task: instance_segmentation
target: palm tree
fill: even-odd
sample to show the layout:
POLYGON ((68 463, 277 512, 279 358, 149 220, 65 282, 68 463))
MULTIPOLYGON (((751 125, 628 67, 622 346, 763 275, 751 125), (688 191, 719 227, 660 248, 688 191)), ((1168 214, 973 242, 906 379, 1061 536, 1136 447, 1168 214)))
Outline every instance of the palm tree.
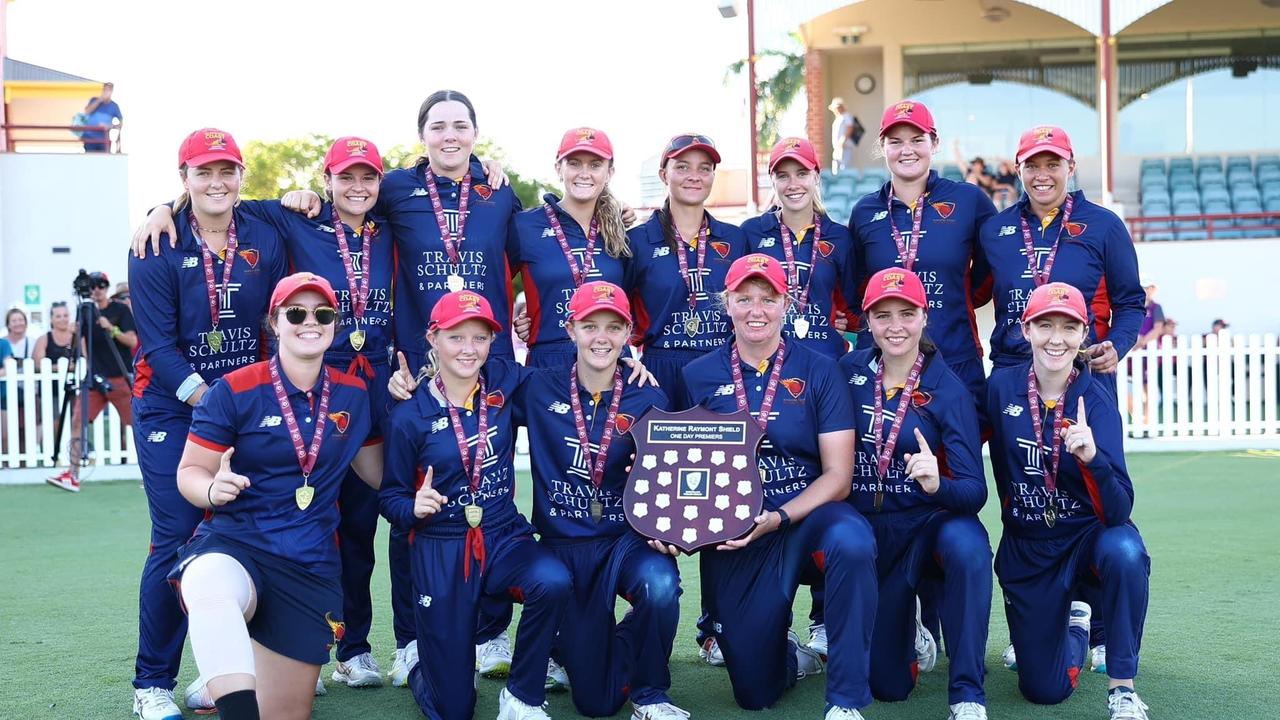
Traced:
MULTIPOLYGON (((778 139, 778 126, 782 116, 805 86, 805 59, 799 34, 792 32, 790 36, 800 52, 793 52, 771 49, 757 51, 757 90, 759 121, 757 132, 757 143, 759 152, 768 152, 778 139), (777 70, 766 79, 760 73, 760 59, 773 59, 768 64, 777 64, 777 70)), ((729 65, 725 78, 725 83, 741 75, 748 61, 744 59, 729 65)))

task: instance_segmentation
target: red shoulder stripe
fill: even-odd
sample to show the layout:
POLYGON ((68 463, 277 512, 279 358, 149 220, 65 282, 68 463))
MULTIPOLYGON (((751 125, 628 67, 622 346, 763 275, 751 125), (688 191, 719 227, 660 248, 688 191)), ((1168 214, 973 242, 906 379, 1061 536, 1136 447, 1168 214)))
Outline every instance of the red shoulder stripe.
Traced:
POLYGON ((212 451, 219 453, 225 452, 229 447, 204 439, 192 432, 188 434, 188 440, 193 443, 212 451))
POLYGON ((233 393, 238 394, 252 390, 264 384, 270 384, 270 374, 267 362, 258 362, 230 372, 222 379, 227 382, 233 393))
POLYGON ((367 384, 361 379, 357 377, 338 370, 328 366, 329 378, 337 384, 357 388, 362 391, 367 391, 367 384))

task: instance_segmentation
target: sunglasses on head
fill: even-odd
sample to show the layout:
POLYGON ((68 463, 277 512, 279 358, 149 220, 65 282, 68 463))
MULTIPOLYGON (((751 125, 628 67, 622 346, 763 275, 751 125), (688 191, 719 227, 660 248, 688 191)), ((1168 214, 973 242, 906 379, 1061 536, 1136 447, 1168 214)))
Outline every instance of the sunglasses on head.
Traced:
POLYGON ((335 322, 337 313, 334 308, 326 306, 321 306, 317 307, 313 310, 300 306, 289 306, 284 311, 285 317, 288 322, 294 325, 302 325, 306 320, 309 314, 313 314, 317 323, 321 325, 329 325, 335 322))
POLYGON ((709 137, 699 134, 682 134, 674 137, 670 140, 666 149, 663 154, 664 157, 668 157, 672 154, 680 151, 694 145, 705 145, 715 148, 715 144, 709 137))

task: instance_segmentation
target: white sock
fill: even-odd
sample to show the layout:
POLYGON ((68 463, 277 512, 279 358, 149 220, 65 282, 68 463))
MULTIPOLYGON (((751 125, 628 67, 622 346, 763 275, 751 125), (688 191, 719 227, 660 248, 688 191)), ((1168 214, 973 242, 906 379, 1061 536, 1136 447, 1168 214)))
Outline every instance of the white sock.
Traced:
POLYGON ((243 566, 231 556, 221 553, 210 553, 198 556, 188 564, 181 577, 181 594, 188 613, 188 632, 198 668, 205 681, 229 674, 255 674, 253 647, 247 629, 247 623, 256 608, 255 590, 251 578, 243 566))

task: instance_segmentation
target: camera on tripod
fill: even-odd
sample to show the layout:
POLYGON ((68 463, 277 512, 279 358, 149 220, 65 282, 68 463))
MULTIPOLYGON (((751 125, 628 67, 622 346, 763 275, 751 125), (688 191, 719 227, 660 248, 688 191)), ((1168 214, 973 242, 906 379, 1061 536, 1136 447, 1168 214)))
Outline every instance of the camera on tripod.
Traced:
POLYGON ((81 268, 76 276, 73 280, 73 289, 76 295, 83 301, 91 297, 92 290, 100 288, 109 288, 110 283, 106 276, 100 272, 88 273, 85 269, 81 268))

